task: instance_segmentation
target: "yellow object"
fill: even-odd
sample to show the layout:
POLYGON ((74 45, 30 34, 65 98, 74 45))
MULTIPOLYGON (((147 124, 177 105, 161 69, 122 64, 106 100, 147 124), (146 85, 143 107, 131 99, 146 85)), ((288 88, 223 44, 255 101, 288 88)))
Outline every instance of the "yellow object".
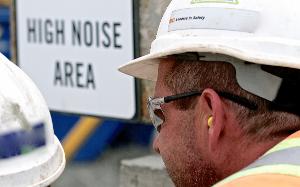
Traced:
POLYGON ((69 160, 70 160, 89 136, 101 123, 102 120, 100 118, 90 117, 82 117, 79 121, 73 128, 69 133, 64 139, 62 144, 65 152, 66 159, 69 160))
POLYGON ((211 115, 208 119, 208 127, 210 128, 212 125, 213 117, 211 115))
POLYGON ((10 0, 0 0, 0 6, 5 6, 9 7, 11 5, 12 1, 10 0))
POLYGON ((263 187, 270 186, 274 187, 285 186, 300 186, 300 167, 297 161, 298 161, 300 151, 299 147, 300 139, 300 131, 296 132, 272 148, 266 153, 260 157, 260 159, 255 161, 246 168, 224 179, 212 187, 230 187, 234 186, 253 187, 251 186, 259 187, 263 187))

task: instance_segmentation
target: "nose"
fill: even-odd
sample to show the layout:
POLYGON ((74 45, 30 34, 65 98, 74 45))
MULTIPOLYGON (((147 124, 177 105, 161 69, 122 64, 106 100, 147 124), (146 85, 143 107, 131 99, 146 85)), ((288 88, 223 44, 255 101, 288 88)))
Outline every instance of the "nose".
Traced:
POLYGON ((159 145, 159 134, 156 134, 153 142, 153 149, 159 154, 160 154, 159 145))

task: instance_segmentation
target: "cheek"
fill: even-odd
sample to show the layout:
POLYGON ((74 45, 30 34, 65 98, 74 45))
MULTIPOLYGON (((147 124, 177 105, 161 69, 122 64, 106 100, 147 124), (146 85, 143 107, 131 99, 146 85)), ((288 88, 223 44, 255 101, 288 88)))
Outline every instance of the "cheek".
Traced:
POLYGON ((161 129, 160 133, 157 138, 157 141, 159 146, 159 150, 161 155, 163 159, 169 159, 169 157, 171 157, 179 151, 181 151, 177 149, 180 149, 181 145, 184 142, 180 139, 182 138, 178 132, 181 131, 177 126, 181 126, 179 125, 181 124, 177 125, 178 121, 177 121, 172 118, 170 119, 166 120, 161 129))
POLYGON ((198 152, 198 150, 195 150, 197 143, 193 127, 191 123, 192 121, 191 116, 187 115, 184 115, 184 112, 179 112, 174 115, 169 117, 166 121, 163 128, 161 130, 159 137, 160 153, 164 160, 174 161, 183 159, 187 159, 185 157, 193 153, 198 152))
POLYGON ((192 114, 188 114, 183 112, 177 112, 172 116, 168 116, 168 117, 159 135, 159 147, 161 156, 165 164, 167 170, 174 183, 178 186, 211 186, 218 181, 214 166, 209 162, 209 158, 204 155, 204 149, 200 147, 204 146, 200 136, 199 129, 194 127, 194 118, 192 114))

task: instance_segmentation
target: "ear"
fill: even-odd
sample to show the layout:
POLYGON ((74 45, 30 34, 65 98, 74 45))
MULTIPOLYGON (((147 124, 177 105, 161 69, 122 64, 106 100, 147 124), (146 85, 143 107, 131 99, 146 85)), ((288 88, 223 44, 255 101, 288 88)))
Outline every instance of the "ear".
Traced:
POLYGON ((224 103, 221 99, 220 97, 214 90, 210 89, 205 89, 202 94, 199 100, 199 106, 201 107, 201 111, 203 120, 201 120, 203 123, 202 130, 208 134, 204 137, 208 137, 206 141, 210 152, 214 152, 217 150, 221 150, 222 146, 221 148, 222 143, 221 143, 226 124, 226 107, 224 103), (209 128, 208 120, 211 116, 212 120, 209 128))

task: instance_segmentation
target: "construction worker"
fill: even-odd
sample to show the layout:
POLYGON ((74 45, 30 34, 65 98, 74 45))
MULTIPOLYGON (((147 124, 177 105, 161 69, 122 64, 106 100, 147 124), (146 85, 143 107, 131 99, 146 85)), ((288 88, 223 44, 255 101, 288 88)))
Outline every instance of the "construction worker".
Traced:
POLYGON ((21 70, 0 53, 0 122, 0 187, 42 187, 51 185, 61 174, 65 166, 65 156, 61 144, 54 134, 50 113, 45 101, 40 92, 31 79, 21 70))
POLYGON ((300 186, 300 43, 300 0, 275 1, 271 0, 173 0, 165 12, 160 24, 156 37, 151 46, 150 54, 136 59, 121 67, 120 71, 139 78, 156 81, 154 97, 149 98, 148 107, 151 120, 159 133, 154 142, 153 148, 161 155, 170 176, 176 186, 273 186, 300 186))

